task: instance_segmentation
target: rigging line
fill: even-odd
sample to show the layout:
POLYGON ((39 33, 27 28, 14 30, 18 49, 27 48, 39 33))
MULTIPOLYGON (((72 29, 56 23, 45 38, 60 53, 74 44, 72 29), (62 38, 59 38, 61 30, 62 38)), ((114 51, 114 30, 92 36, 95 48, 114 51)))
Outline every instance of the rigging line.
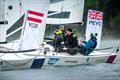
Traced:
MULTIPOLYGON (((11 51, 5 52, 4 51, 1 51, 1 53, 5 53, 2 56, 3 56, 8 53, 14 54, 15 56, 17 56, 17 57, 22 58, 24 58, 16 54, 18 54, 18 52, 20 53, 19 51, 16 51, 16 52, 15 51, 12 51, 12 52, 11 51)), ((32 50, 30 51, 35 51, 35 49, 32 50)), ((21 51, 21 53, 25 51, 21 51)), ((41 49, 40 49, 41 50, 41 49)), ((25 52, 26 52, 26 51, 25 52)))
POLYGON ((114 52, 118 49, 120 48, 120 43, 119 45, 120 41, 120 40, 116 41, 118 42, 118 45, 116 45, 113 51, 114 52))
POLYGON ((0 55, 0 59, 5 55, 8 53, 2 53, 4 54, 0 55))
POLYGON ((66 0, 63 0, 62 6, 61 9, 61 13, 63 11, 64 1, 66 0))
POLYGON ((120 47, 120 40, 118 40, 118 44, 116 52, 118 50, 119 53, 120 47))
POLYGON ((119 45, 120 41, 120 40, 114 42, 118 42, 118 45, 114 46, 113 49, 112 53, 118 53, 120 48, 120 43, 119 45))
POLYGON ((13 50, 14 49, 3 47, 4 46, 0 46, 1 49, 5 49, 9 51, 9 50, 13 50))
POLYGON ((113 51, 114 53, 116 49, 114 48, 111 53, 112 55, 113 51))
MULTIPOLYGON (((23 66, 27 64, 31 61, 38 57, 41 51, 39 51, 39 53, 37 55, 26 62, 23 63, 19 66, 23 66)), ((19 65, 15 65, 7 61, 2 59, 2 61, 3 61, 8 64, 12 66, 17 66, 19 65)))
POLYGON ((12 42, 12 46, 10 47, 12 50, 14 43, 15 42, 12 42))
MULTIPOLYGON (((18 57, 22 59, 25 57, 22 57, 16 54, 19 54, 17 53, 11 53, 18 57)), ((1 59, 2 57, 3 56, 8 53, 4 53, 2 56, 0 56, 1 59)), ((42 52, 42 49, 40 47, 39 51, 42 52)), ((39 55, 41 53, 38 53, 38 57, 39 55)), ((24 54, 24 53, 23 52, 23 54, 24 54)))
POLYGON ((22 5, 21 0, 19 0, 20 12, 20 17, 22 13, 22 5))
POLYGON ((17 53, 13 53, 14 55, 20 58, 24 58, 20 56, 17 54, 17 53))
MULTIPOLYGON (((20 58, 24 58, 20 56, 19 57, 18 53, 13 53, 14 55, 20 58)), ((42 51, 42 49, 38 49, 40 50, 41 53, 42 51)), ((35 51, 36 51, 36 50, 35 49, 35 51)), ((24 53, 23 52, 23 54, 24 54, 24 53)))
MULTIPOLYGON (((61 8, 61 13, 62 13, 64 6, 64 0, 63 1, 61 8)), ((61 19, 59 19, 59 22, 61 22, 61 19)))
MULTIPOLYGON (((1 58, 8 53, 2 53, 4 54, 0 55, 0 59, 1 58)), ((17 53, 12 53, 16 56, 22 58, 22 57, 17 55, 17 53)))

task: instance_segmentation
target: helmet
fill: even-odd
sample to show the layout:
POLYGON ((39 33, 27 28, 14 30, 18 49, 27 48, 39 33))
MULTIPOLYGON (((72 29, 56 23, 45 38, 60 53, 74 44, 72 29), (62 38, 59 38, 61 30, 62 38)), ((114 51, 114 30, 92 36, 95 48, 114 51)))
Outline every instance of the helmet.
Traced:
POLYGON ((93 38, 97 38, 95 37, 99 34, 95 33, 92 33, 89 35, 93 38))

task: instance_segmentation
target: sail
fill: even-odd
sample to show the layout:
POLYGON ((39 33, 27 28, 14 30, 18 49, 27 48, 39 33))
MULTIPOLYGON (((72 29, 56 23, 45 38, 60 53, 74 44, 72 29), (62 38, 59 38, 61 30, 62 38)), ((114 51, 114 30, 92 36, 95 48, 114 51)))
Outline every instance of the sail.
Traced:
POLYGON ((4 8, 4 12, 3 10, 5 19, 8 23, 9 24, 5 24, 4 27, 6 30, 4 33, 6 34, 6 38, 5 36, 7 42, 12 42, 10 41, 18 40, 20 37, 21 32, 24 18, 23 14, 21 14, 21 9, 20 0, 4 0, 4 4, 3 2, 4 8))
POLYGON ((20 50, 25 50, 34 49, 38 48, 43 41, 45 31, 46 23, 47 14, 49 5, 49 0, 31 0, 27 1, 23 0, 22 2, 23 6, 24 11, 25 9, 26 15, 25 13, 25 18, 23 26, 22 34, 21 35, 20 50))
POLYGON ((44 3, 48 3, 50 1, 48 0, 3 0, 4 4, 5 12, 4 10, 5 20, 9 21, 8 22, 7 26, 6 24, 4 28, 6 31, 3 33, 6 33, 6 41, 9 42, 13 41, 18 40, 20 39, 21 31, 22 31, 22 27, 24 20, 25 16, 25 12, 29 9, 36 10, 34 11, 39 11, 43 9, 44 9, 43 6, 45 7, 47 5, 44 3))
POLYGON ((0 0, 0 43, 5 42, 6 38, 6 29, 4 24, 5 24, 4 9, 4 1, 2 0, 0 0))
POLYGON ((97 39, 97 48, 101 47, 100 46, 101 37, 103 22, 103 12, 89 9, 88 14, 87 22, 86 33, 86 40, 88 41, 90 38, 90 34, 93 33, 97 33, 98 34, 97 39))
POLYGON ((82 22, 83 14, 84 4, 84 0, 51 0, 51 1, 48 13, 47 24, 61 24, 74 23, 78 23, 82 22))

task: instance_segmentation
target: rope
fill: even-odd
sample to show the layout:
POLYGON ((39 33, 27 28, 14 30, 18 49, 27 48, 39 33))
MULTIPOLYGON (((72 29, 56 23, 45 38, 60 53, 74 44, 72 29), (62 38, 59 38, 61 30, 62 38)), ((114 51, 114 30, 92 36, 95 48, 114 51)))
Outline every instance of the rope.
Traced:
MULTIPOLYGON (((39 56, 40 52, 43 52, 40 50, 38 54, 34 57, 27 61, 28 62, 17 64, 13 64, 7 61, 2 59, 2 61, 10 65, 11 66, 22 66, 26 65, 33 60, 39 56)), ((21 58, 22 58, 22 57, 21 56, 21 58)))
POLYGON ((5 54, 7 53, 2 53, 4 54, 0 55, 0 60, 5 54))

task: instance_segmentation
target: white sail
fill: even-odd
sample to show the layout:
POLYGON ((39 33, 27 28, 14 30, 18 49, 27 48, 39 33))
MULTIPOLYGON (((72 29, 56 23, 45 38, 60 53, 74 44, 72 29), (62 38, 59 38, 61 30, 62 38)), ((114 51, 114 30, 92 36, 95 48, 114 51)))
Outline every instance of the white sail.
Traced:
POLYGON ((40 45, 41 44, 42 44, 44 36, 45 29, 46 25, 46 21, 47 15, 49 4, 49 0, 30 0, 28 1, 22 0, 23 8, 26 13, 26 14, 23 26, 23 31, 21 36, 20 49, 23 50, 35 49, 39 47, 40 45))
POLYGON ((21 8, 22 4, 21 6, 20 2, 21 4, 20 0, 3 0, 4 9, 3 13, 4 11, 4 15, 5 19, 8 23, 4 25, 4 28, 2 28, 7 30, 4 31, 5 35, 6 41, 9 42, 16 40, 18 40, 20 37, 21 32, 24 18, 23 14, 25 13, 21 12, 22 11, 21 8))
POLYGON ((88 41, 90 38, 90 34, 93 33, 97 33, 98 34, 97 39, 97 48, 101 47, 100 46, 101 37, 103 22, 103 12, 99 11, 93 10, 90 9, 88 12, 87 24, 86 31, 86 40, 88 41))
POLYGON ((6 29, 4 23, 5 19, 4 14, 4 1, 2 0, 0 0, 0 42, 5 42, 6 38, 6 29))
POLYGON ((47 21, 47 24, 62 24, 73 23, 77 23, 80 22, 78 23, 82 22, 83 14, 84 4, 84 0, 60 0, 54 1, 55 0, 51 1, 51 3, 49 9, 47 21))
POLYGON ((45 26, 46 22, 45 19, 46 21, 46 17, 48 10, 49 3, 50 1, 48 0, 0 0, 0 5, 1 3, 0 8, 1 10, 0 14, 2 17, 0 19, 2 18, 7 21, 8 21, 8 24, 2 25, 0 25, 0 32, 1 32, 0 36, 0 40, 1 42, 5 42, 6 41, 11 43, 9 45, 11 46, 12 44, 12 47, 9 47, 15 50, 18 50, 19 48, 20 36, 22 31, 23 23, 24 25, 25 14, 27 10, 30 10, 39 12, 44 13, 44 17, 42 18, 43 22, 41 25, 42 27, 43 28, 39 30, 39 32, 40 30, 39 35, 35 35, 39 37, 39 40, 38 38, 36 39, 40 45, 41 43, 39 42, 42 42, 44 35, 45 26))
POLYGON ((5 42, 6 40, 6 29, 4 28, 5 26, 4 25, 0 25, 0 42, 5 42))

